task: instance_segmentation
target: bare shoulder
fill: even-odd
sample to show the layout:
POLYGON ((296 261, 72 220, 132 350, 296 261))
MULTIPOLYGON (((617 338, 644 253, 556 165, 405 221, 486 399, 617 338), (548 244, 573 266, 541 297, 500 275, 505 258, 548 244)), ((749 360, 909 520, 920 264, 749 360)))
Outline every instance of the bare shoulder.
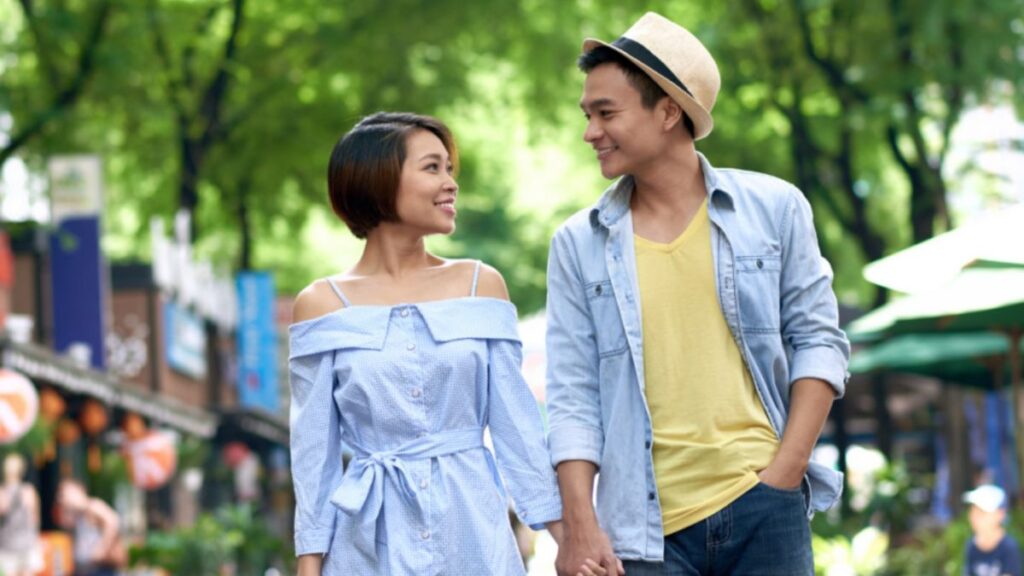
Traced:
POLYGON ((299 322, 319 317, 338 310, 344 306, 325 279, 317 279, 305 288, 296 296, 293 306, 293 322, 299 322))
POLYGON ((505 300, 509 300, 509 296, 506 284, 503 277, 499 271, 485 262, 480 268, 477 287, 477 296, 495 298, 505 300))

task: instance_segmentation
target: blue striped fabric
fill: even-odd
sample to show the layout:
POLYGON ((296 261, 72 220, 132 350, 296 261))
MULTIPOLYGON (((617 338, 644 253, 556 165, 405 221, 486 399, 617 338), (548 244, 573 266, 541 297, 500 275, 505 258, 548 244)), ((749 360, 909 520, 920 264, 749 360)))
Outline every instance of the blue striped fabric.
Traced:
POLYGON ((561 506, 537 405, 520 373, 522 348, 517 334, 515 307, 509 302, 491 298, 469 297, 400 306, 355 306, 290 327, 292 475, 296 497, 295 540, 297 554, 325 553, 323 574, 524 574, 523 566, 507 519, 508 501, 501 481, 504 477, 520 520, 536 528, 561 517, 561 506), (355 453, 346 473, 342 473, 341 454, 343 443, 355 453), (481 441, 484 430, 490 430, 496 459, 481 441))

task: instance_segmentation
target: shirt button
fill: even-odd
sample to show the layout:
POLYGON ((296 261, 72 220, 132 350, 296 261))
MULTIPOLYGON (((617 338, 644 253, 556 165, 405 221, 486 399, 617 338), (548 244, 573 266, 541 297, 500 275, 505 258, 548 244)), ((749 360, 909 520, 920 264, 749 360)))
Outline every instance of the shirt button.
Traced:
POLYGON ((430 532, 427 530, 423 530, 420 535, 423 540, 428 540, 430 537, 430 532))
POLYGON ((650 441, 646 441, 645 444, 645 449, 649 449, 651 448, 651 444, 650 441))
POLYGON ((419 485, 421 489, 425 489, 428 487, 429 483, 426 479, 422 479, 419 485))
POLYGON ((648 495, 648 500, 651 501, 655 500, 655 493, 653 492, 649 492, 648 495))
POLYGON ((406 317, 409 315, 409 311, 407 308, 403 308, 402 310, 401 308, 400 315, 402 317, 406 317))
POLYGON ((411 343, 407 345, 407 349, 408 351, 412 351, 415 350, 416 346, 414 343, 411 343))
POLYGON ((421 396, 421 390, 417 388, 416 388, 412 390, 411 395, 415 398, 417 398, 421 396))

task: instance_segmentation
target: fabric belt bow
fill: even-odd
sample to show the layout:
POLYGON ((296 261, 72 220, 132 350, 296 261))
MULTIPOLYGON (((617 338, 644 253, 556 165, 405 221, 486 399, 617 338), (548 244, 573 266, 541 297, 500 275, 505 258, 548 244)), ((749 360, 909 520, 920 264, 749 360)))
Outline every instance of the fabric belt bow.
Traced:
MULTIPOLYGON (((355 452, 341 483, 333 493, 330 501, 347 514, 358 519, 359 525, 354 544, 358 550, 372 558, 376 558, 376 543, 377 523, 382 509, 385 478, 390 478, 393 486, 397 487, 400 496, 422 516, 423 509, 419 493, 415 488, 403 461, 432 458, 483 447, 483 427, 473 427, 445 431, 415 439, 393 450, 372 452, 350 443, 355 452)), ((499 487, 504 490, 490 451, 486 452, 489 466, 499 487)))

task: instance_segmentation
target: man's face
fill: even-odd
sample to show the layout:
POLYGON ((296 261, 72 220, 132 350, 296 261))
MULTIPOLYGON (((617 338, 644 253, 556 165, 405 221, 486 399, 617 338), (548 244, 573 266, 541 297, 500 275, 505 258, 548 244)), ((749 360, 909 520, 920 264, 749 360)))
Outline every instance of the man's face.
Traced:
POLYGON ((609 179, 628 174, 637 175, 652 165, 663 152, 663 102, 649 110, 643 107, 641 95, 632 85, 626 75, 617 65, 608 63, 598 66, 587 75, 580 105, 587 119, 587 127, 584 133, 584 140, 594 148, 601 168, 602 175, 609 179))

